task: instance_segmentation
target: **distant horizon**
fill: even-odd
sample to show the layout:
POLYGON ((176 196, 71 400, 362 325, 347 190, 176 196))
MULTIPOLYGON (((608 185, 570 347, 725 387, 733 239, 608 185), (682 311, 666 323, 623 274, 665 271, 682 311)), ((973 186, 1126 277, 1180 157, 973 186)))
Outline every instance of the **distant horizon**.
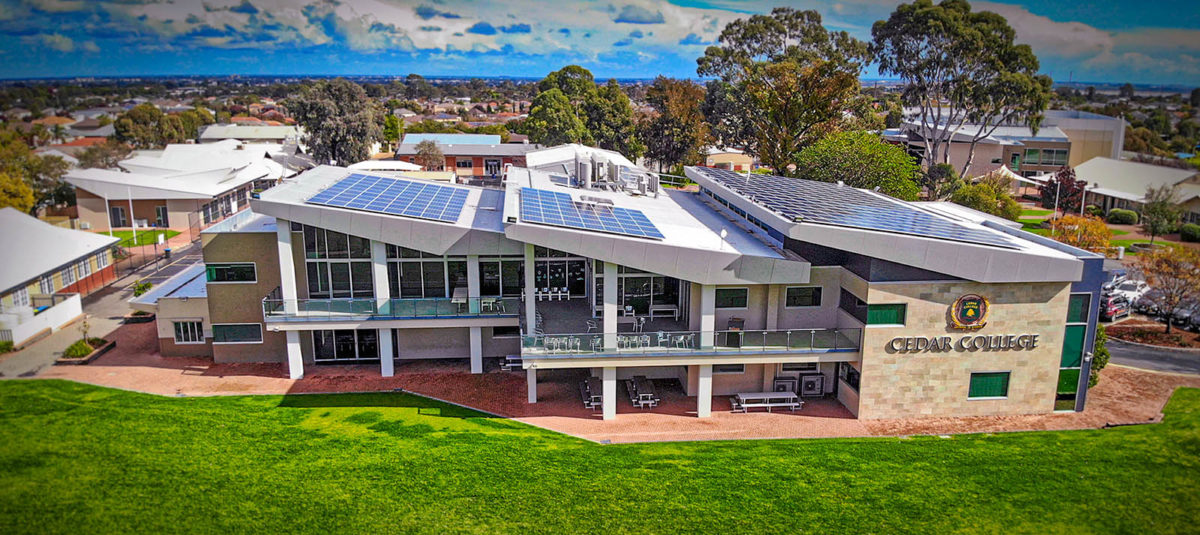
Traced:
MULTIPOLYGON (((537 0, 414 0, 0 0, 0 79, 60 79, 104 77, 269 76, 391 76, 393 72, 430 72, 426 77, 479 77, 538 78, 564 65, 579 64, 604 79, 696 78, 696 60, 730 22, 783 5, 820 12, 825 27, 868 41, 872 23, 889 17, 899 0, 843 0, 831 4, 814 0, 624 0, 610 4, 578 0, 563 0, 550 9, 537 0), (283 69, 304 69, 296 74, 279 74, 283 69)), ((1098 7, 1065 1, 1007 0, 972 2, 973 8, 1002 14, 1017 33, 1017 42, 1029 44, 1040 59, 1041 71, 1057 80, 1106 80, 1092 83, 1182 87, 1200 87, 1200 10, 1184 0, 1149 2, 1115 0, 1098 7)), ((863 75, 868 79, 885 79, 872 64, 863 75)))

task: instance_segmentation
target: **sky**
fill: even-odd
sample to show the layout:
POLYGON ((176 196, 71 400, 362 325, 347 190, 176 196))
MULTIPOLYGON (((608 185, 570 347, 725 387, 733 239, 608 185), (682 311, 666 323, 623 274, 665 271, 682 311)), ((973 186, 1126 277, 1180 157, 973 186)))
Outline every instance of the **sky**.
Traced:
MULTIPOLYGON (((821 12, 825 26, 869 40, 871 24, 887 17, 899 2, 886 0, 794 1, 672 0, 514 0, 490 2, 447 0, 0 0, 0 78, 200 74, 395 75, 540 77, 567 64, 580 64, 602 78, 696 77, 696 59, 714 42, 727 22, 782 5, 821 12)), ((1200 86, 1200 10, 1192 0, 1093 1, 1007 0, 971 3, 976 10, 990 10, 1004 15, 1017 32, 1018 41, 1031 45, 1041 61, 1042 71, 1056 80, 1200 86)), ((864 77, 878 77, 872 69, 864 77)))

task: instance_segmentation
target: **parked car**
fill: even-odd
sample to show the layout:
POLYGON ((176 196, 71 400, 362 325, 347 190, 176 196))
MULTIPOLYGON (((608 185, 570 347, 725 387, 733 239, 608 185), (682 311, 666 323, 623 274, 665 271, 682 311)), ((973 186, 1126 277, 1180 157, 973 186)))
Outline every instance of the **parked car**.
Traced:
POLYGON ((1114 295, 1120 295, 1128 299, 1131 303, 1135 302, 1152 289, 1145 281, 1127 279, 1116 286, 1111 293, 1114 295))
POLYGON ((1158 304, 1159 292, 1157 289, 1151 289, 1133 302, 1133 310, 1138 313, 1157 318, 1161 316, 1161 311, 1158 304))
POLYGON ((1183 328, 1189 328, 1195 323, 1195 319, 1200 316, 1200 304, 1196 303, 1190 303, 1184 305, 1177 309, 1170 319, 1172 325, 1183 328))
POLYGON ((1120 295, 1107 295, 1101 297, 1099 311, 1101 320, 1106 321, 1112 321, 1120 317, 1127 316, 1131 313, 1132 308, 1128 299, 1120 295))
POLYGON ((1102 294, 1109 294, 1120 284, 1128 279, 1127 271, 1120 269, 1104 272, 1108 279, 1102 284, 1101 291, 1102 294))

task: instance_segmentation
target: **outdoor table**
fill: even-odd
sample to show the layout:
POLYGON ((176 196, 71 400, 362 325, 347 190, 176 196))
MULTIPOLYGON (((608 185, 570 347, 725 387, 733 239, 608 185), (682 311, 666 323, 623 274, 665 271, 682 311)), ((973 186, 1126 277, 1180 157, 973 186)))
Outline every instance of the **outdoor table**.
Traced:
POLYGON ((802 406, 802 403, 794 392, 754 392, 752 393, 738 393, 736 396, 738 401, 741 406, 747 409, 752 408, 767 408, 769 413, 773 407, 784 407, 794 411, 802 406))

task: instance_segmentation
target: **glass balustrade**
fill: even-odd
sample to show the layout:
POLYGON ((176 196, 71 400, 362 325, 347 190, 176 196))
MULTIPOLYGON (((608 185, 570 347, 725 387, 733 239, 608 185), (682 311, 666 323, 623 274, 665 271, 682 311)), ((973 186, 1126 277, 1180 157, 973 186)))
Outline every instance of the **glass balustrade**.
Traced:
POLYGON ((628 356, 658 355, 681 353, 707 354, 746 353, 846 352, 858 351, 861 329, 812 329, 724 331, 667 331, 606 334, 600 333, 522 335, 522 352, 527 355, 550 356, 586 356, 598 354, 628 356))
POLYGON ((317 321, 351 319, 413 319, 518 316, 521 308, 520 300, 515 298, 485 297, 463 298, 382 299, 362 298, 299 299, 290 300, 267 298, 262 301, 264 316, 267 321, 317 321))

